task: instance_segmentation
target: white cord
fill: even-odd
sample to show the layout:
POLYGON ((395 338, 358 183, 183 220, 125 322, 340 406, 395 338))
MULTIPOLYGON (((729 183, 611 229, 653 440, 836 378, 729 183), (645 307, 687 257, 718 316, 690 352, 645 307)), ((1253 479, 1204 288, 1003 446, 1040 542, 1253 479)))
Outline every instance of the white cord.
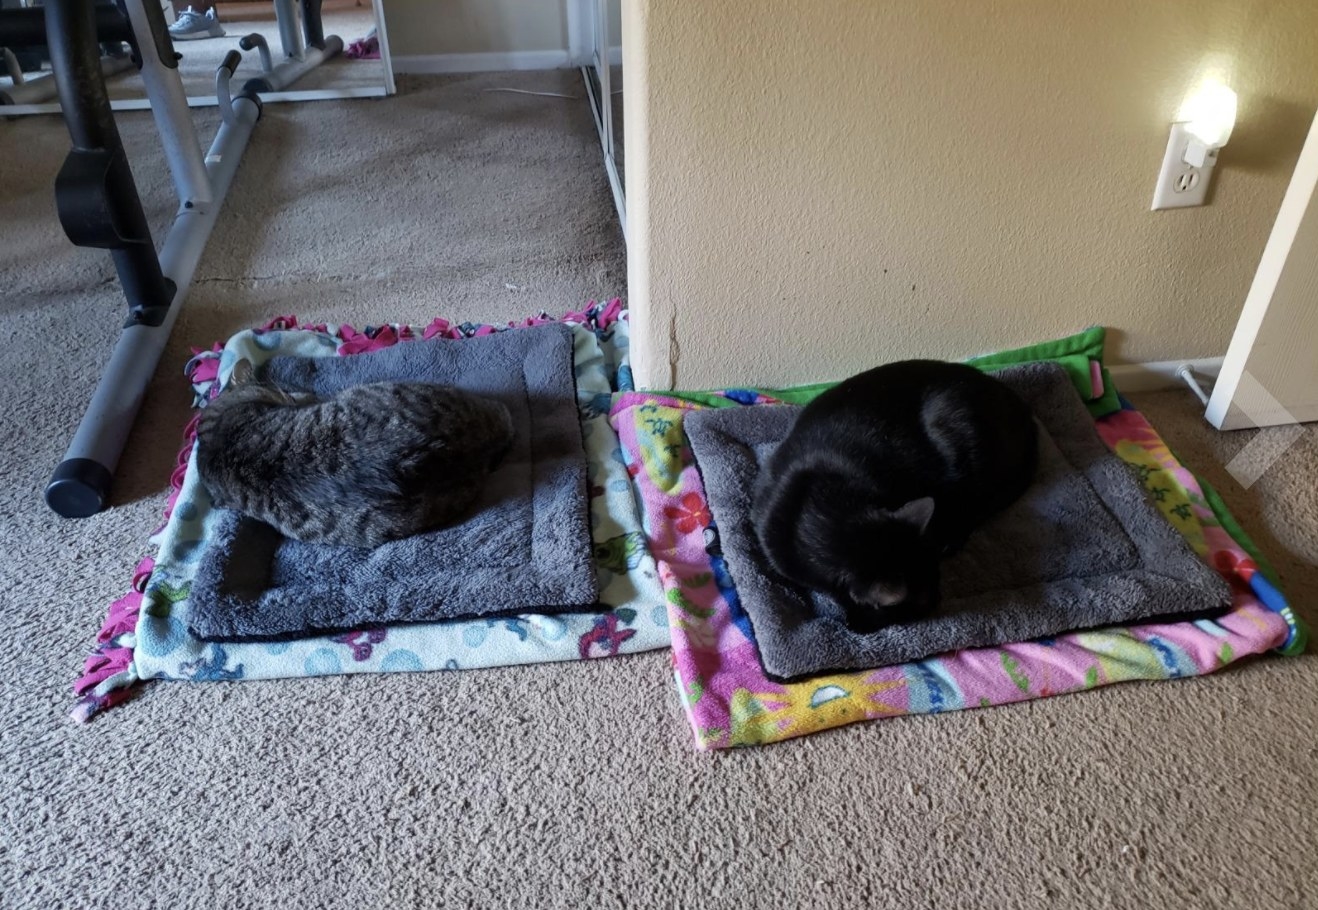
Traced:
POLYGON ((483 92, 502 92, 536 96, 561 98, 573 100, 579 100, 580 96, 550 92, 542 92, 525 90, 513 88, 485 88, 483 92))

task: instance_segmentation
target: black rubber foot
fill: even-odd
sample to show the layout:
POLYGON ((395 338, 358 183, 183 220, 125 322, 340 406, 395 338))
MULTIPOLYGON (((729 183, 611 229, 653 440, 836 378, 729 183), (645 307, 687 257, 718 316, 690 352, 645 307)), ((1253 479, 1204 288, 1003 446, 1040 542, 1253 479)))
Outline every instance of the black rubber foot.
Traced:
POLYGON ((243 90, 237 97, 249 100, 254 103, 257 109, 257 120, 259 121, 263 114, 263 103, 257 91, 250 90, 246 85, 243 90))
POLYGON ((102 510, 106 502, 112 479, 112 473, 98 462, 88 459, 70 459, 59 463, 45 491, 45 501, 56 513, 65 518, 80 518, 92 516, 102 510))

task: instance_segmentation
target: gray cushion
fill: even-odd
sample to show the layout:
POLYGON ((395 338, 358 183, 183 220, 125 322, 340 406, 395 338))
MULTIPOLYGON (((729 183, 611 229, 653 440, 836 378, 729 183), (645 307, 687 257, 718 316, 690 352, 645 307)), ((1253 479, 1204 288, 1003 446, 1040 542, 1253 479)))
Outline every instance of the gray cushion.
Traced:
POLYGON ((755 474, 790 430, 800 407, 762 406, 696 411, 684 420, 720 533, 727 565, 753 629, 763 667, 770 677, 784 682, 836 670, 862 669, 915 660, 946 651, 1024 640, 1155 617, 1209 612, 1229 607, 1232 595, 1225 581, 1205 563, 1147 499, 1134 473, 1099 439, 1089 413, 1063 370, 1054 364, 1037 363, 1003 369, 994 374, 1029 402, 1040 424, 1040 465, 1035 483, 1018 502, 972 534, 964 549, 942 563, 942 604, 934 616, 861 635, 845 625, 843 608, 830 598, 778 578, 760 550, 748 518, 755 474))
POLYGON ((576 404, 571 331, 562 325, 544 325, 469 339, 404 342, 374 353, 322 358, 277 357, 267 363, 262 378, 286 389, 330 395, 353 385, 379 381, 418 380, 454 385, 503 402, 513 416, 516 434, 508 455, 490 476, 471 517, 461 524, 392 542, 373 550, 308 544, 287 539, 260 521, 231 512, 220 521, 214 543, 205 551, 190 595, 189 624, 193 635, 204 640, 278 639, 379 624, 533 612, 579 611, 596 604, 597 588, 589 530, 585 456, 576 404))

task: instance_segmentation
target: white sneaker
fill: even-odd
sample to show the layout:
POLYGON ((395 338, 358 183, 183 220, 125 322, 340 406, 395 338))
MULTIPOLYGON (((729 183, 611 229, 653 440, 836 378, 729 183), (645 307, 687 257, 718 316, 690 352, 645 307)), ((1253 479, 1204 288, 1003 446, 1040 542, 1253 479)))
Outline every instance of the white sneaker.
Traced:
POLYGON ((223 37, 226 33, 218 21, 217 11, 213 8, 202 15, 189 6, 168 29, 173 40, 194 40, 223 37))

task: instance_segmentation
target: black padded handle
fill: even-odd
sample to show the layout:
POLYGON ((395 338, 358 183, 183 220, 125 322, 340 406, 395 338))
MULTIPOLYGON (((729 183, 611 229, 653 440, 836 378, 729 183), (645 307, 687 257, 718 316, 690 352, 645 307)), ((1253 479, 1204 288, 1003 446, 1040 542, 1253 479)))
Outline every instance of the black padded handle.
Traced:
POLYGON ((220 68, 228 71, 231 77, 233 75, 241 62, 242 56, 238 50, 230 50, 225 56, 220 66, 220 68))

